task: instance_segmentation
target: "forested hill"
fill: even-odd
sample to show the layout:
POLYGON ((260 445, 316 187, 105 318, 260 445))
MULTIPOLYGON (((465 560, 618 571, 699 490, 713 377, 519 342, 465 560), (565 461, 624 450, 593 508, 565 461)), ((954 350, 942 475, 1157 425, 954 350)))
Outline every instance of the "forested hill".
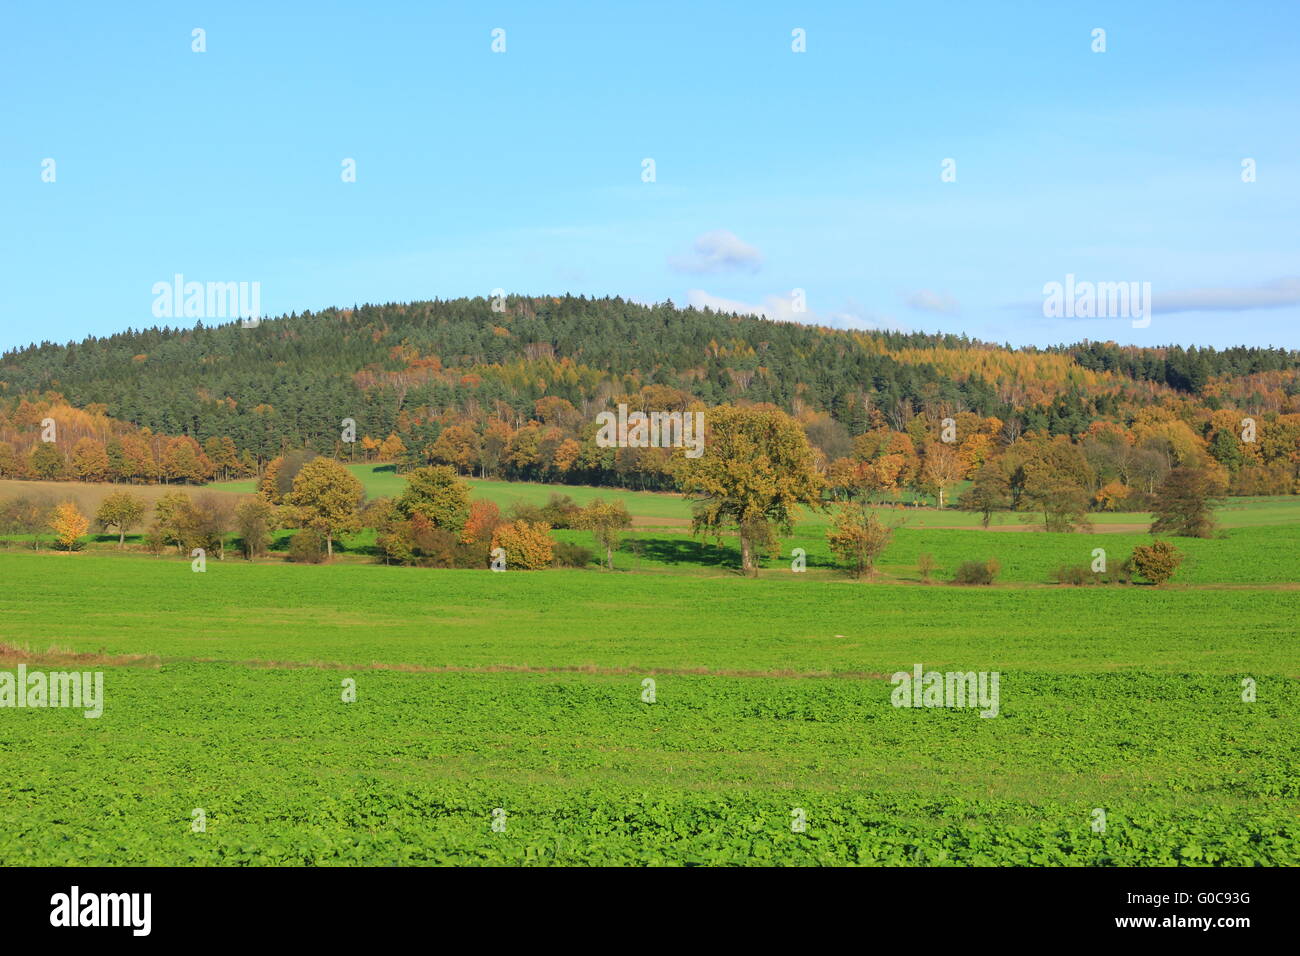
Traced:
POLYGON ((154 328, 61 345, 47 343, 6 353, 0 361, 0 394, 9 399, 56 391, 74 406, 104 405, 109 416, 162 433, 228 437, 262 455, 286 446, 334 440, 342 417, 354 418, 362 432, 383 436, 400 429, 401 413, 465 411, 527 419, 542 397, 559 396, 585 412, 649 385, 669 386, 710 404, 741 400, 826 412, 855 435, 867 429, 872 407, 896 419, 939 404, 1058 433, 1080 432, 1094 419, 1122 416, 1125 403, 1146 401, 1166 389, 1214 404, 1225 397, 1266 407, 1294 394, 1300 353, 1277 349, 1133 349, 1097 343, 1046 350, 1010 350, 954 336, 843 331, 615 299, 508 298, 502 313, 480 298, 329 310, 262 321, 260 327, 154 328))

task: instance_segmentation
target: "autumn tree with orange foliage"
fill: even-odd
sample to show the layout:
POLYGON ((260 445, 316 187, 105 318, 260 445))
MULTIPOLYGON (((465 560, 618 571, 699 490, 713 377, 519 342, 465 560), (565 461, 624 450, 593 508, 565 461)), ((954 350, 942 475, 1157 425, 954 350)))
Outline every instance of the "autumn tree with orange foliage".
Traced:
POLYGON ((474 499, 470 505, 469 515, 465 523, 460 539, 462 543, 467 544, 477 541, 490 541, 493 533, 501 522, 500 510, 494 502, 484 499, 474 499))
POLYGON ((434 443, 428 450, 428 458, 435 463, 453 466, 458 474, 462 472, 472 472, 479 455, 480 440, 476 432, 470 427, 459 425, 453 425, 444 429, 434 443))
POLYGON ((72 470, 79 480, 89 482, 103 482, 109 477, 109 459, 103 444, 93 438, 85 437, 79 440, 73 449, 72 470))

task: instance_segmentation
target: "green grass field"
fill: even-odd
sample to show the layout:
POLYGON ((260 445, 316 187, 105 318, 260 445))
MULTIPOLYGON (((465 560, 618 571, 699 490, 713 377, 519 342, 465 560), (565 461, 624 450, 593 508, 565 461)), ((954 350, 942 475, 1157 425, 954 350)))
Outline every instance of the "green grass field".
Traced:
MULTIPOLYGON (((493 573, 381 567, 356 553, 328 566, 210 561, 201 575, 186 560, 129 554, 0 552, 0 669, 103 670, 105 713, 95 720, 68 709, 0 709, 0 864, 342 864, 346 863, 1288 865, 1300 863, 1300 664, 1295 628, 1300 599, 1296 525, 1239 525, 1221 538, 1186 542, 1187 571, 1170 587, 1037 587, 1057 564, 1088 562, 1092 546, 1125 549, 1145 534, 1064 535, 907 527, 899 532, 876 583, 854 582, 818 564, 826 555, 817 528, 805 534, 811 571, 795 575, 783 557, 754 581, 733 574, 683 534, 635 529, 614 573, 586 570, 493 573), (893 707, 889 675, 920 663, 927 669, 999 673, 999 715, 985 720, 973 709, 893 707), (912 563, 926 549, 940 564, 998 553, 1007 583, 987 589, 917 584, 912 563), (356 702, 342 701, 344 680, 355 680, 356 702), (1258 699, 1243 702, 1243 679, 1254 681, 1258 699), (193 810, 206 814, 205 832, 192 832, 193 810), (643 701, 645 679, 654 680, 655 702, 643 701)), ((1246 504, 1243 514, 1284 507, 1267 501, 1246 504)))
MULTIPOLYGON (((595 498, 623 501, 640 526, 679 526, 690 523, 691 514, 690 502, 679 494, 630 491, 625 489, 504 481, 466 478, 474 497, 491 500, 504 511, 517 502, 544 505, 552 494, 566 494, 583 506, 595 498)), ((1300 496, 1227 498, 1217 512, 1220 526, 1227 528, 1300 523, 1300 496)), ((905 520, 909 528, 980 528, 982 516, 950 508, 927 507, 882 507, 880 513, 905 520)), ((406 483, 389 465, 348 465, 371 498, 397 496, 406 483)), ((1098 527, 1122 526, 1136 530, 1150 525, 1150 513, 1117 512, 1091 514, 1089 519, 1098 527)), ((991 526, 994 530, 1035 529, 1042 526, 1042 517, 1031 512, 996 513, 991 526)), ((250 480, 208 484, 209 489, 245 494, 254 493, 256 483, 250 480)), ((824 513, 802 512, 799 523, 805 528, 826 526, 828 519, 824 513)))
MULTIPOLYGON (((678 494, 629 491, 623 489, 545 484, 466 478, 474 497, 493 501, 504 511, 517 502, 544 505, 552 494, 567 494, 582 506, 596 498, 624 501, 631 513, 647 524, 653 524, 653 519, 669 519, 673 523, 689 522, 691 515, 688 502, 678 494)), ((405 484, 405 478, 395 473, 390 465, 350 465, 349 470, 361 481, 369 498, 392 497, 400 494, 405 484)), ((254 493, 256 484, 251 480, 210 484, 211 489, 243 493, 254 493)))
MULTIPOLYGON (((916 559, 924 552, 936 559, 936 578, 946 581, 961 562, 995 557, 1002 566, 1000 580, 1010 583, 1053 584, 1055 571, 1063 565, 1092 566, 1095 548, 1105 549, 1107 562, 1122 563, 1136 545, 1149 543, 1150 514, 1092 514, 1093 531, 1064 534, 1042 532, 1029 513, 1002 514, 986 531, 978 515, 950 510, 879 508, 883 520, 901 523, 877 570, 886 582, 919 582, 916 559)), ((1185 557, 1176 579, 1177 586, 1264 584, 1281 585, 1300 583, 1300 499, 1272 498, 1229 499, 1217 512, 1221 532, 1213 539, 1180 539, 1175 543, 1185 557)), ((719 542, 690 535, 687 524, 690 508, 680 496, 592 488, 485 481, 473 481, 473 495, 492 499, 504 510, 517 501, 543 505, 552 493, 567 493, 583 504, 595 497, 621 498, 638 521, 622 542, 615 564, 621 569, 689 574, 732 574, 740 560, 733 536, 719 542)), ((804 515, 792 534, 781 538, 781 557, 765 557, 760 564, 769 574, 789 572, 793 548, 803 548, 810 577, 841 577, 826 541, 827 515, 804 515)), ((342 540, 343 555, 367 561, 374 559, 374 531, 365 530, 342 540)), ((372 495, 399 493, 403 479, 385 471, 375 472, 367 466, 366 484, 372 495)), ((556 530, 553 536, 595 549, 594 538, 588 532, 556 530)), ((286 552, 291 532, 281 532, 273 551, 286 552)))

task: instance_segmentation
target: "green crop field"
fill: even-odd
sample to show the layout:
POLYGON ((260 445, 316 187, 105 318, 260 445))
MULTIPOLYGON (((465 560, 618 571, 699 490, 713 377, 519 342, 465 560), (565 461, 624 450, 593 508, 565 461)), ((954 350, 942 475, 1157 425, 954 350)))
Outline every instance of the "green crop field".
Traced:
MULTIPOLYGON (((0 710, 0 864, 345 864, 349 863, 1283 865, 1300 864, 1300 676, 1297 525, 1233 527, 1218 539, 1176 542, 1188 555, 1185 574, 1169 587, 1046 587, 1052 567, 1089 561, 1092 547, 1111 547, 1120 560, 1142 533, 1055 534, 905 527, 885 554, 880 581, 858 583, 830 570, 818 528, 782 543, 809 549, 809 573, 793 574, 784 556, 753 581, 724 570, 732 553, 676 533, 631 531, 615 571, 488 572, 385 567, 356 551, 330 566, 209 560, 203 574, 173 555, 0 552, 0 666, 104 672, 104 715, 92 720, 71 709, 0 710), (997 672, 1001 691, 995 718, 972 709, 894 707, 890 675, 919 665, 939 671, 997 672), (960 559, 998 555, 1006 583, 988 589, 918 584, 912 564, 923 549, 943 568, 960 559)), ((1280 506, 1245 502, 1243 514, 1280 506)))

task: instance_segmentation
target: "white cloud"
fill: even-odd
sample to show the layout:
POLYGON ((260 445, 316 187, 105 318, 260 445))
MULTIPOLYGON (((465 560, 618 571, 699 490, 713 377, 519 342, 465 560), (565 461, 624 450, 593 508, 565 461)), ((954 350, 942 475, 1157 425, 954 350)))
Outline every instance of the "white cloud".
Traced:
POLYGON ((836 328, 866 330, 883 330, 907 332, 913 331, 912 327, 898 321, 894 316, 870 311, 861 307, 856 301, 849 300, 841 310, 828 312, 820 323, 836 328))
POLYGON ((761 305, 717 296, 700 289, 690 289, 687 294, 687 305, 699 309, 709 308, 718 312, 757 316, 777 321, 795 322, 807 325, 819 325, 842 329, 911 331, 908 327, 889 316, 868 312, 850 300, 840 309, 822 314, 806 309, 796 312, 793 295, 771 295, 765 296, 761 305))
POLYGON ((668 263, 676 271, 695 274, 709 274, 727 271, 741 271, 756 272, 762 265, 762 254, 754 247, 727 230, 717 230, 700 235, 695 241, 692 253, 686 256, 671 256, 668 263))
POLYGON ((948 293, 940 294, 927 289, 923 289, 911 294, 905 300, 905 304, 916 310, 948 315, 955 315, 959 310, 959 304, 955 298, 948 293))
POLYGON ((703 290, 697 289, 690 289, 687 294, 687 304, 697 309, 709 308, 715 311, 745 315, 753 315, 769 318, 775 318, 767 305, 756 305, 713 295, 703 290))

